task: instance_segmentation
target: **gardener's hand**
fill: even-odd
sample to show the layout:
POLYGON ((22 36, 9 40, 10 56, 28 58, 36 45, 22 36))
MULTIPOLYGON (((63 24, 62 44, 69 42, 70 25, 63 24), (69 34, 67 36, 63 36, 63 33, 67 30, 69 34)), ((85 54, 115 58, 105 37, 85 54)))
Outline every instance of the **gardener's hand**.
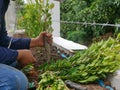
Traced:
POLYGON ((40 35, 38 37, 31 39, 30 47, 35 47, 39 46, 40 47, 44 46, 45 42, 44 39, 45 41, 45 36, 47 41, 50 45, 51 45, 53 41, 52 34, 51 34, 47 32, 44 32, 40 33, 40 35))
POLYGON ((25 66, 29 64, 37 62, 36 61, 36 60, 32 54, 33 53, 29 50, 18 50, 18 55, 17 59, 19 63, 23 66, 25 66))

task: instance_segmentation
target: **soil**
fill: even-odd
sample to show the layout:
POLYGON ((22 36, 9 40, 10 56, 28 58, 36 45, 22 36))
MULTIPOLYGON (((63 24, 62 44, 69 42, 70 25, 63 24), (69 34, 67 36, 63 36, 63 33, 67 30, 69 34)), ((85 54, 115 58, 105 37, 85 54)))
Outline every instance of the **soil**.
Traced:
MULTIPOLYGON (((38 62, 34 64, 34 68, 28 72, 26 73, 25 73, 28 78, 29 82, 34 82, 36 87, 37 87, 38 79, 38 74, 41 73, 37 70, 39 66, 47 62, 46 56, 45 53, 46 55, 46 50, 43 48, 37 47, 35 48, 31 48, 31 50, 33 54, 37 61, 38 62)), ((57 48, 55 46, 51 46, 51 49, 50 60, 58 61, 56 60, 61 60, 64 58, 60 57, 60 56, 57 52, 57 48)), ((37 90, 34 88, 30 88, 32 89, 28 89, 31 90, 37 90)))

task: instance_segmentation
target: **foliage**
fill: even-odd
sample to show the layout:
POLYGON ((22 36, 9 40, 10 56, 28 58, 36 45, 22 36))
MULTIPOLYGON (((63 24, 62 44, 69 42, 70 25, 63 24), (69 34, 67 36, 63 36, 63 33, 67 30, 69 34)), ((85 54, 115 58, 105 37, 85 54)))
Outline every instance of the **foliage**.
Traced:
POLYGON ((106 78, 108 75, 114 72, 120 68, 120 37, 120 33, 116 39, 110 38, 106 41, 101 40, 103 41, 97 43, 93 43, 86 51, 76 53, 76 54, 67 60, 59 60, 56 62, 54 62, 49 65, 50 64, 45 64, 42 66, 40 66, 39 70, 44 72, 50 70, 50 71, 54 71, 59 72, 58 75, 60 77, 64 80, 69 80, 74 81, 78 83, 89 83, 97 81, 97 80, 106 78))
POLYGON ((87 32, 81 31, 75 30, 77 31, 71 32, 73 31, 69 32, 68 33, 67 39, 70 40, 77 42, 81 42, 81 44, 84 44, 85 38, 87 38, 86 33, 87 32))
MULTIPOLYGON (((117 23, 114 21, 120 18, 119 13, 120 15, 120 2, 117 0, 66 0, 65 2, 61 4, 61 20, 64 21, 73 21, 84 22, 82 23, 86 22, 95 23, 93 22, 100 23, 104 23, 113 24, 117 23)), ((77 30, 78 32, 78 30, 82 32, 84 32, 87 34, 84 36, 87 36, 86 41, 90 41, 91 40, 95 37, 97 37, 101 35, 105 35, 103 34, 110 32, 114 33, 115 32, 115 28, 114 27, 102 26, 97 26, 91 25, 93 26, 88 25, 88 26, 83 24, 75 25, 76 24, 71 24, 61 23, 61 36, 65 38, 66 38, 71 35, 68 34, 71 34, 77 30), (66 32, 70 32, 71 33, 66 33, 66 32)), ((76 41, 76 42, 80 43, 82 42, 77 42, 81 40, 81 37, 80 40, 76 41)), ((78 38, 80 37, 75 36, 78 38)), ((84 39, 83 37, 82 39, 84 39)))
POLYGON ((28 4, 25 5, 24 12, 21 14, 23 14, 18 20, 18 22, 19 28, 23 28, 27 30, 26 31, 27 35, 31 37, 35 37, 38 36, 39 33, 43 31, 47 31, 51 32, 52 30, 51 23, 52 25, 51 18, 51 11, 54 6, 54 5, 53 3, 49 4, 49 0, 45 0, 47 1, 45 2, 42 0, 35 0, 35 3, 32 3, 32 2, 28 4))
POLYGON ((38 88, 35 90, 69 90, 63 81, 58 77, 57 78, 56 74, 53 72, 48 71, 46 72, 41 75, 40 76, 40 82, 38 84, 38 88))
POLYGON ((17 5, 23 5, 24 4, 24 0, 16 0, 15 2, 17 7, 17 5))

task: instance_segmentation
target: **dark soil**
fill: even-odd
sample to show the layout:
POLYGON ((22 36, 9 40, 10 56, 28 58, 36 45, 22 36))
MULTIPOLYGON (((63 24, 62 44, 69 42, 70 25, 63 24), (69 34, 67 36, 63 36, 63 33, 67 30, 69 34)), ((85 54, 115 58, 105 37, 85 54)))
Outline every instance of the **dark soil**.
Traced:
MULTIPOLYGON (((38 74, 41 73, 37 70, 39 67, 39 66, 47 62, 47 58, 45 54, 46 54, 46 50, 43 48, 38 47, 34 48, 31 48, 31 50, 33 54, 37 61, 38 62, 34 64, 34 69, 30 70, 29 72, 25 73, 28 78, 29 82, 34 82, 36 87, 37 87, 38 79, 38 74)), ((57 48, 55 46, 51 46, 51 50, 50 57, 51 59, 49 60, 54 60, 55 61, 64 59, 61 57, 60 56, 57 52, 57 48)), ((35 88, 30 88, 32 89, 28 89, 31 90, 35 90, 35 88)))

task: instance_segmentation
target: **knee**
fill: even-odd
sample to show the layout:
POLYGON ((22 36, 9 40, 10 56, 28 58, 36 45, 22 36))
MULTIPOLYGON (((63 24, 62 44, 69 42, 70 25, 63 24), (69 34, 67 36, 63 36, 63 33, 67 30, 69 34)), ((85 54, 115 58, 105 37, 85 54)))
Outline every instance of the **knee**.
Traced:
MULTIPOLYGON (((27 90, 28 89, 28 80, 27 80, 27 77, 20 71, 15 72, 13 76, 14 78, 12 78, 13 81, 15 82, 13 84, 15 84, 16 81, 16 87, 18 88, 13 90, 17 90, 18 89, 18 90, 27 90)), ((10 79, 11 79, 11 78, 10 79)))
MULTIPOLYGON (((2 88, 9 88, 7 90, 9 89, 10 90, 27 90, 28 86, 28 81, 26 76, 20 71, 12 67, 10 67, 6 65, 5 66, 3 65, 1 69, 0 67, 0 71, 1 73, 0 74, 0 90, 5 90, 7 89, 1 89, 2 88)), ((1 64, 0 66, 1 68, 1 64)))

